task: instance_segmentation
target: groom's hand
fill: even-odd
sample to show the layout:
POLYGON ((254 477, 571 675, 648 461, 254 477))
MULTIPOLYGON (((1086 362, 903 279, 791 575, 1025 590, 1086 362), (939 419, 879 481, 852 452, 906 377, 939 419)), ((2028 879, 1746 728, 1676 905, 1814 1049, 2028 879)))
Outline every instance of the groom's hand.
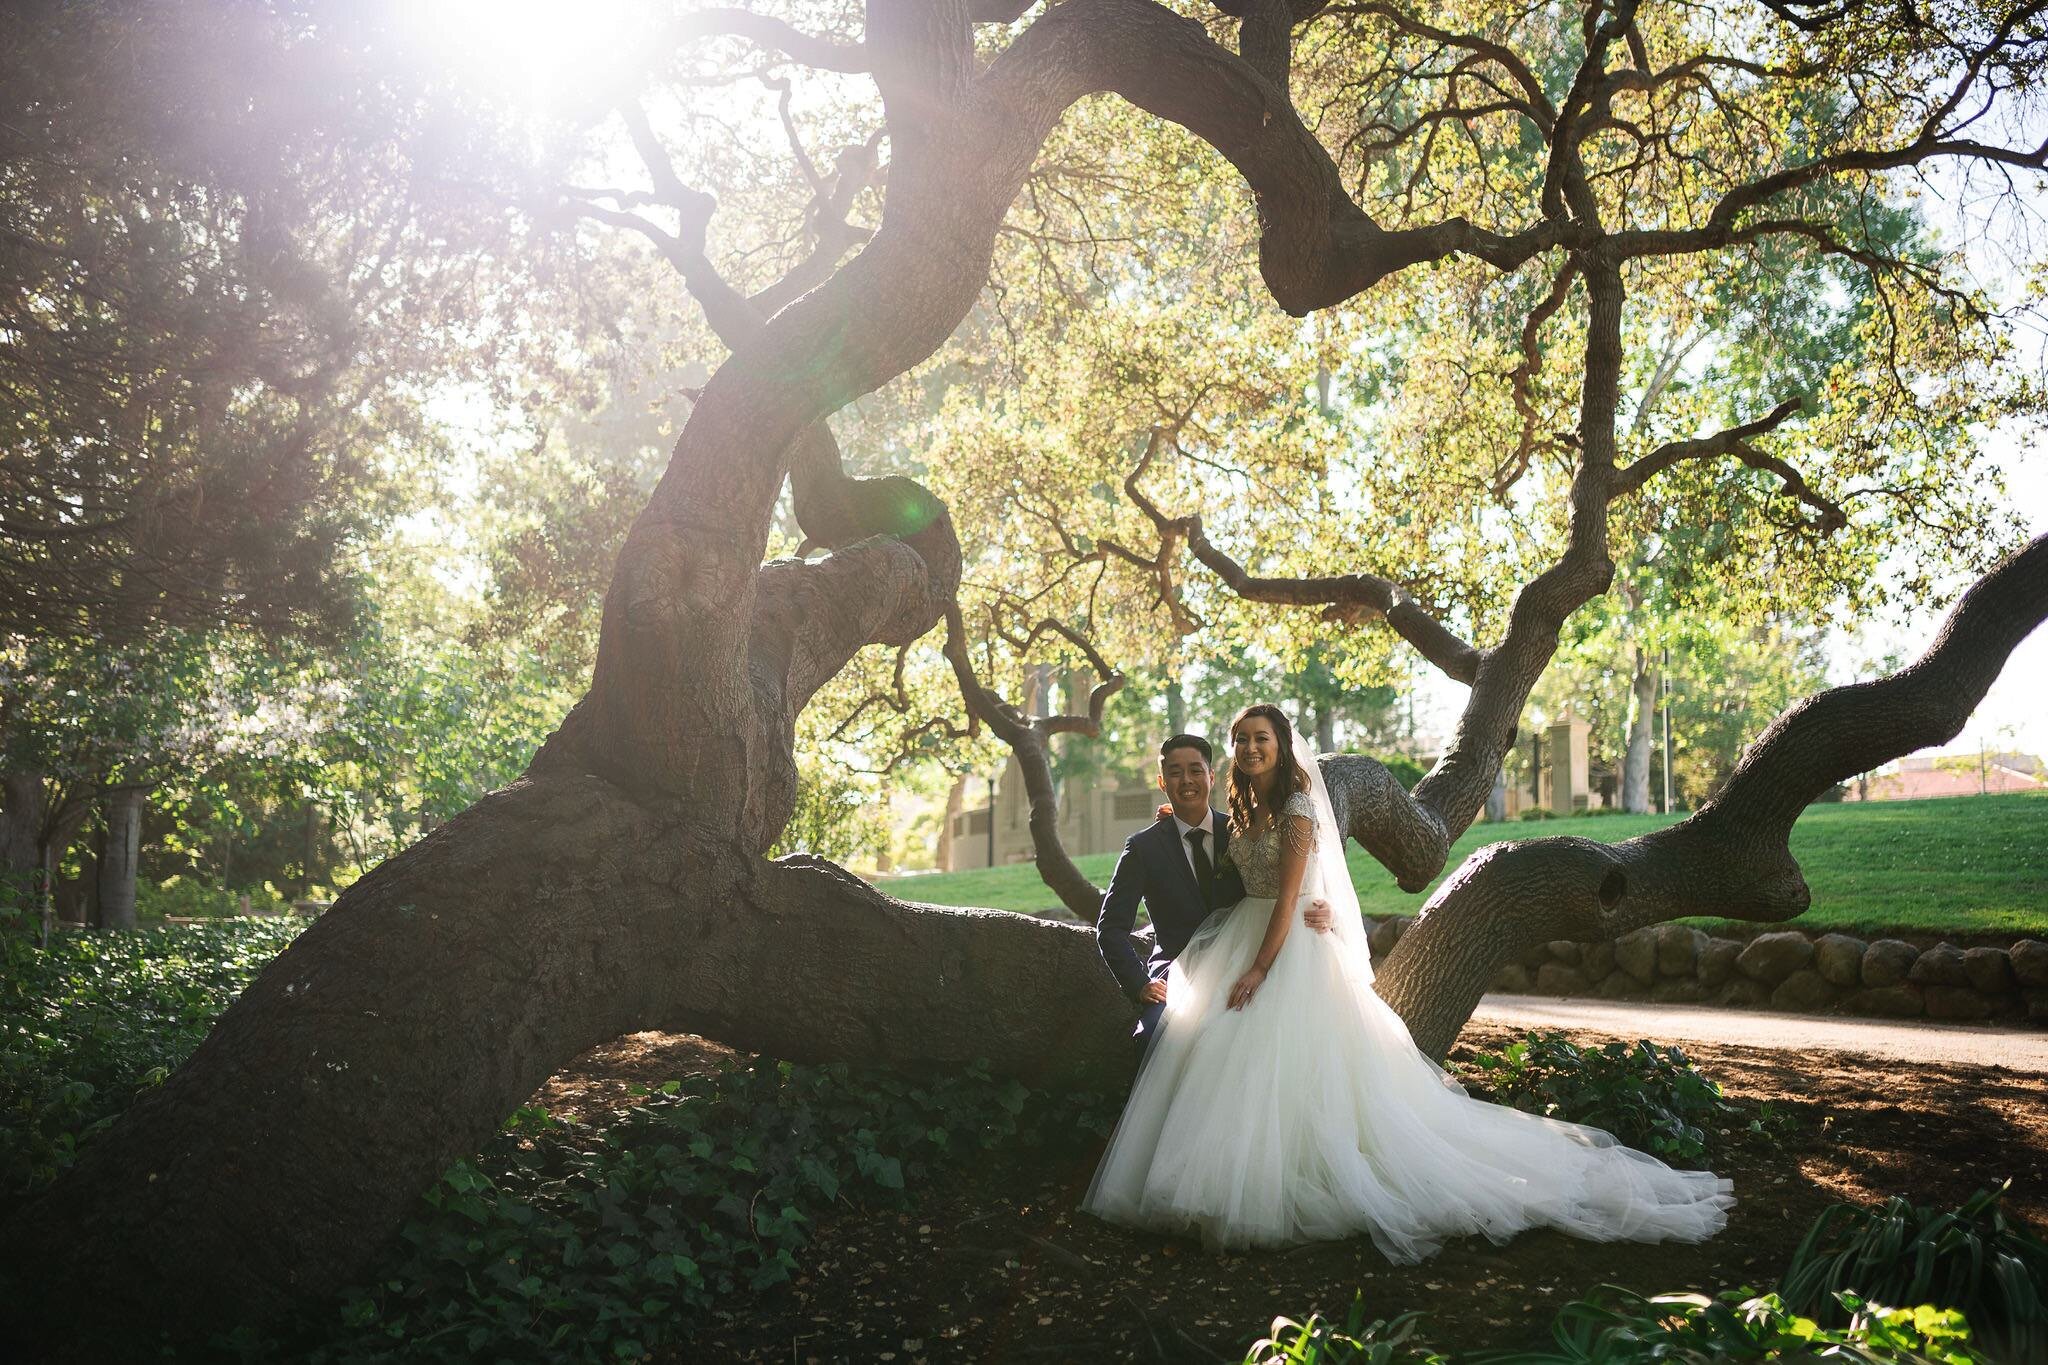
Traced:
POLYGON ((1147 981, 1141 993, 1141 1002, 1146 1005, 1163 1004, 1167 998, 1167 985, 1165 981, 1159 980, 1147 981))
POLYGON ((1304 915, 1304 923, 1310 928, 1319 933, 1329 933, 1334 927, 1333 917, 1328 901, 1316 898, 1304 915))

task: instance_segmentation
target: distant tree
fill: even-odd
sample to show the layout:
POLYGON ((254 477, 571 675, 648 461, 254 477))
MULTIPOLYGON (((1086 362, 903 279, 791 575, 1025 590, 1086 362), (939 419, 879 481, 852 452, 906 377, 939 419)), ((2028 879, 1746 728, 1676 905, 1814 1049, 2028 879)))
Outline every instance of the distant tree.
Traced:
POLYGON ((1744 750, 1792 703, 1824 686, 1826 674, 1819 630, 1801 621, 1771 617, 1746 625, 1734 624, 1705 610, 1677 612, 1660 621, 1612 593, 1575 615, 1557 657, 1531 696, 1532 710, 1544 722, 1561 716, 1567 706, 1590 726, 1589 756, 1619 774, 1623 810, 1659 810, 1662 796, 1662 711, 1668 700, 1673 741, 1673 789, 1676 806, 1691 809, 1716 793, 1734 770, 1744 750), (1644 675, 1638 662, 1647 649, 1654 688, 1646 699, 1637 686, 1644 675), (1640 780, 1639 800, 1629 800, 1629 783, 1640 780))
POLYGON ((425 143, 420 82, 386 66, 370 81, 338 62, 340 49, 300 43, 302 18, 289 6, 196 5, 172 13, 116 3, 27 0, 0 17, 0 452, 0 874, 47 879, 103 794, 123 853, 112 902, 132 899, 131 843, 158 749, 118 754, 125 714, 117 677, 66 674, 65 707, 54 707, 45 664, 119 659, 135 670, 216 651, 209 633, 241 627, 345 651, 366 600, 365 557, 380 526, 424 492, 412 464, 430 447, 421 380, 488 368, 495 349, 475 242, 503 208, 447 191, 416 152, 425 143))

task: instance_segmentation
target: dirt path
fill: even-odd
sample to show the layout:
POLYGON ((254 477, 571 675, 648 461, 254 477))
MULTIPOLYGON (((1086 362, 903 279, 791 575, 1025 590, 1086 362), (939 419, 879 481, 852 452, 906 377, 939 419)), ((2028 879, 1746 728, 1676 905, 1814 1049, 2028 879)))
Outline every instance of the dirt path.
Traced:
POLYGON ((1758 1049, 1841 1052, 1888 1060, 1927 1063, 1964 1063, 2048 1075, 2048 1032, 1991 1026, 1855 1019, 1690 1005, 1613 1002, 1573 998, 1499 994, 1485 996, 1474 1016, 1478 1022, 1521 1029, 1577 1029, 1632 1038, 1645 1037, 1660 1041, 1705 1042, 1758 1049))

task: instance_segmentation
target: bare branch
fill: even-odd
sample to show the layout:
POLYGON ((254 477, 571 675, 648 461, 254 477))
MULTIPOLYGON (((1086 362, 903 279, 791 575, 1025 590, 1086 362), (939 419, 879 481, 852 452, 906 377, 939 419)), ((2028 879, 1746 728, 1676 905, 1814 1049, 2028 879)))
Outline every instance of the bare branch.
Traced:
POLYGON ((843 44, 805 34, 782 20, 740 9, 726 8, 699 11, 680 18, 673 32, 676 39, 687 40, 698 37, 739 36, 764 49, 781 54, 801 64, 821 69, 846 73, 864 73, 871 69, 871 58, 863 45, 843 44))
POLYGON ((967 16, 972 23, 1007 24, 1013 22, 1030 10, 1037 0, 967 0, 967 16))
POLYGON ((1841 0, 1837 3, 1823 6, 1814 0, 1761 0, 1763 7, 1803 32, 1811 34, 1818 33, 1847 16, 1854 8, 1853 0, 1841 0))
POLYGON ((1623 258, 1657 255, 1689 254, 1713 249, 1754 234, 1771 231, 1799 231, 1809 236, 1822 231, 1818 225, 1796 220, 1778 220, 1769 225, 1741 225, 1742 215, 1782 194, 1830 176, 1898 169, 1945 157, 1957 157, 2038 170, 2048 168, 2048 140, 2032 148, 2010 148, 1964 139, 1922 138, 1903 146, 1887 149, 1851 150, 1813 159, 1747 183, 1725 193, 1700 228, 1633 230, 1613 233, 1608 240, 1623 258))
POLYGON ((1102 892, 1076 867, 1059 837, 1057 794, 1051 769, 1049 739, 1056 733, 1099 734, 1104 705, 1123 684, 1123 675, 1107 665, 1093 646, 1061 622, 1044 621, 1029 635, 1032 641, 1047 630, 1058 633, 1085 652, 1100 679, 1092 691, 1086 716, 1055 715, 1033 719, 978 681, 967 651, 966 632, 960 607, 954 602, 946 610, 948 631, 944 649, 967 709, 1010 747, 1025 783, 1031 833, 1040 877, 1075 916, 1092 924, 1100 908, 1102 892))
POLYGON ((1407 35, 1466 50, 1499 66, 1523 93, 1517 105, 1547 137, 1552 131, 1558 116, 1535 73, 1520 56, 1503 44, 1479 35, 1457 33, 1428 23, 1389 3, 1374 3, 1335 5, 1328 12, 1380 18, 1407 35))
POLYGON ((720 339, 731 350, 760 329, 761 317, 711 263, 706 250, 706 233, 716 203, 712 196, 685 186, 638 101, 623 100, 617 109, 636 151, 653 183, 656 201, 675 209, 679 220, 678 233, 667 234, 641 226, 641 219, 623 223, 607 215, 591 214, 631 228, 660 243, 664 237, 670 244, 663 253, 682 277, 720 339))
POLYGON ((1493 486, 1494 497, 1502 499, 1527 470, 1538 446, 1535 431, 1538 417, 1530 397, 1533 381, 1542 368, 1540 336, 1543 327, 1565 302, 1577 274, 1576 264, 1568 259, 1553 281, 1550 291, 1530 313, 1524 324, 1521 336, 1522 358, 1511 374, 1511 393, 1516 410, 1522 416, 1522 428, 1515 459, 1496 470, 1493 486))
POLYGON ((1796 469, 1782 460, 1762 453, 1747 444, 1750 438, 1772 431, 1805 408, 1804 398, 1793 398, 1782 402, 1764 417, 1702 437, 1667 443, 1618 471, 1609 496, 1617 498, 1639 491, 1651 478, 1683 461, 1733 455, 1748 466, 1774 474, 1781 479, 1786 492, 1817 510, 1812 529, 1823 534, 1841 529, 1848 521, 1842 506, 1818 493, 1796 469))
POLYGON ((1244 0, 1225 12, 1236 14, 1240 20, 1239 51, 1244 60, 1283 93, 1289 89, 1292 58, 1292 28, 1295 23, 1291 0, 1244 0))
POLYGON ((1585 23, 1586 51, 1549 133, 1550 151, 1540 198, 1547 217, 1557 218, 1569 213, 1589 225, 1598 223, 1598 204, 1587 182, 1580 147, 1614 94, 1604 80, 1607 49, 1633 24, 1638 0, 1617 0, 1612 13, 1603 20, 1599 4, 1588 7, 1585 23))
POLYGON ((1302 123, 1283 90, 1211 39, 1202 27, 1149 0, 1070 0, 1049 10, 991 64, 974 96, 983 118, 1003 129, 996 146, 1016 137, 1040 141, 1065 105, 1092 92, 1113 91, 1148 112, 1181 125, 1222 152, 1243 176, 1260 203, 1262 275, 1277 304, 1297 316, 1347 300, 1395 271, 1462 252, 1506 271, 1549 249, 1590 243, 1593 225, 1550 217, 1508 235, 1483 229, 1462 218, 1393 230, 1384 229, 1350 198, 1326 149, 1302 123), (1113 28, 1124 41, 1101 42, 1103 28, 1113 28))
MULTIPOLYGON (((572 201, 566 206, 582 215, 639 233, 654 243, 680 275, 721 341, 734 351, 761 332, 772 314, 828 277, 846 252, 868 236, 847 221, 853 200, 873 176, 879 135, 840 153, 832 183, 828 186, 805 152, 789 115, 789 82, 769 82, 782 93, 779 105, 795 157, 816 192, 809 215, 817 241, 808 256, 771 286, 750 298, 738 292, 710 262, 705 239, 715 199, 684 184, 638 101, 622 101, 618 111, 653 184, 651 201, 674 208, 682 225, 672 234, 639 216, 592 203, 572 201)), ((821 423, 803 433, 792 446, 790 462, 797 517, 810 543, 836 549, 893 525, 876 522, 866 512, 885 501, 883 491, 843 475, 841 455, 829 429, 821 423)), ((919 489, 905 495, 918 502, 933 501, 919 489)))
POLYGON ((1199 514, 1169 518, 1143 492, 1139 483, 1155 457, 1165 432, 1155 429, 1139 462, 1124 481, 1128 496, 1153 522, 1162 536, 1162 557, 1171 538, 1184 539, 1192 553, 1245 601, 1297 606, 1324 606, 1324 620, 1357 623, 1380 617, 1428 661, 1455 681, 1471 684, 1479 666, 1480 652, 1451 632, 1421 607, 1404 587, 1380 576, 1358 573, 1329 577, 1256 578, 1208 539, 1199 514))
POLYGON ((815 244, 808 255, 778 280, 752 296, 750 300, 761 317, 768 317, 827 278, 846 254, 866 242, 872 234, 851 222, 853 202, 875 177, 882 134, 878 131, 863 144, 846 147, 839 153, 829 183, 821 182, 820 192, 811 205, 808 217, 815 244))
POLYGON ((1727 783, 1696 817, 1710 825, 1764 827, 1775 837, 1786 837, 1798 815, 1832 785, 1908 753, 1954 739, 2003 668, 2012 650, 2048 617, 2048 536, 2041 536, 2002 562, 1961 596, 1934 641, 1917 661, 1889 677, 1823 692, 1785 713, 1747 750, 1727 783))

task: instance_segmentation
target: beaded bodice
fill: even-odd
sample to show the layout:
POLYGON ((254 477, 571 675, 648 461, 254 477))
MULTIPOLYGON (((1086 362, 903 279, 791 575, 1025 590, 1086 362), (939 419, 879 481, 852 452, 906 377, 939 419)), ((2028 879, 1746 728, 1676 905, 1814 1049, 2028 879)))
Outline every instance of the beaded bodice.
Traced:
POLYGON ((1272 822, 1259 832, 1250 834, 1234 831, 1228 846, 1228 852, 1242 879, 1247 896, 1265 898, 1275 897, 1279 891, 1282 841, 1288 837, 1291 815, 1314 821, 1314 804, 1308 793, 1297 791, 1289 796, 1282 808, 1282 818, 1272 822))

